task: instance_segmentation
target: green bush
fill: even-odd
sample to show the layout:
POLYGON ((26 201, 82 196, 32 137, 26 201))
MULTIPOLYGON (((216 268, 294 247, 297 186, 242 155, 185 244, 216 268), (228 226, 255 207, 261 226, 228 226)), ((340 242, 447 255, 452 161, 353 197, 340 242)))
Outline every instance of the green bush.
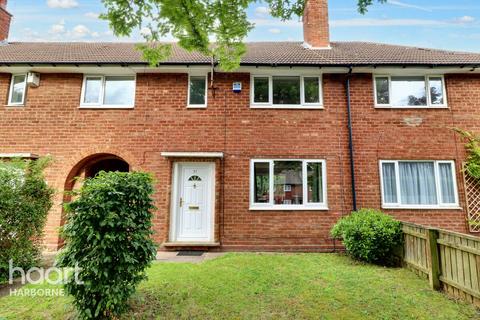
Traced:
POLYGON ((9 261, 12 260, 13 266, 28 269, 38 264, 40 253, 42 236, 48 213, 52 205, 53 190, 46 183, 42 172, 49 162, 48 157, 34 161, 28 161, 16 160, 8 162, 0 162, 0 283, 8 281, 9 272, 9 261))
POLYGON ((156 256, 156 247, 151 238, 153 201, 151 197, 154 192, 152 178, 149 174, 141 173, 100 172, 95 178, 85 180, 83 185, 74 201, 66 205, 67 223, 64 227, 62 234, 66 241, 66 245, 59 258, 58 265, 64 267, 73 267, 77 266, 81 269, 77 279, 84 283, 77 283, 75 277, 68 277, 65 286, 66 292, 72 295, 80 318, 87 319, 105 319, 114 318, 126 310, 128 298, 134 293, 139 282, 145 279, 145 270, 156 256))
POLYGON ((359 260, 384 265, 393 265, 398 262, 397 249, 403 242, 401 223, 393 219, 392 217, 374 209, 361 209, 361 210, 339 220, 330 233, 335 237, 342 238, 347 252, 351 256, 359 260))

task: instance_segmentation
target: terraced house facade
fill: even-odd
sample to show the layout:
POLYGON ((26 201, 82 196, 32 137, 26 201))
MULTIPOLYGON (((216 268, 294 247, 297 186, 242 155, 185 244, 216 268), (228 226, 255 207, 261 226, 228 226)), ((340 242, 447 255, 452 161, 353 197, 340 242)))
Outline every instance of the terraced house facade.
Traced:
POLYGON ((308 0, 304 20, 305 42, 251 43, 239 69, 234 72, 222 72, 210 58, 197 53, 189 53, 174 45, 172 56, 155 68, 150 67, 131 43, 17 43, 7 41, 10 16, 3 0, 0 4, 0 32, 3 42, 0 46, 0 97, 5 103, 0 109, 0 157, 7 158, 17 156, 30 158, 51 155, 54 161, 47 173, 48 182, 58 190, 54 208, 49 216, 45 240, 48 249, 55 250, 62 246, 57 229, 65 222, 61 204, 70 199, 62 192, 76 188, 75 176, 92 177, 101 170, 139 170, 152 172, 156 180, 155 238, 163 250, 176 249, 330 251, 336 244, 329 234, 332 224, 355 208, 379 208, 400 219, 468 233, 466 198, 462 169, 465 154, 462 141, 450 128, 455 127, 479 131, 480 54, 453 52, 361 42, 330 42, 328 31, 327 0, 308 0))

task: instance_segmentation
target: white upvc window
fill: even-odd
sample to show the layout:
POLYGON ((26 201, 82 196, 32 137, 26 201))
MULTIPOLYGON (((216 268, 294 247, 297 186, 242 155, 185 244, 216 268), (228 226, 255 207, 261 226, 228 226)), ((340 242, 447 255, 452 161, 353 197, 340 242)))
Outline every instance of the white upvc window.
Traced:
POLYGON ((378 75, 373 76, 374 86, 374 92, 375 106, 378 108, 447 108, 447 100, 445 83, 443 75, 426 75, 414 76, 378 75))
POLYGON ((321 76, 315 75, 251 75, 251 108, 282 108, 319 109, 323 107, 322 88, 322 80, 321 76))
POLYGON ((304 160, 294 159, 288 160, 280 159, 276 160, 268 159, 255 159, 251 161, 250 176, 250 210, 328 210, 327 203, 327 193, 326 160, 304 160))
POLYGON ((382 207, 388 209, 429 209, 458 208, 458 194, 455 170, 455 163, 452 161, 428 161, 382 160, 380 163, 380 171, 382 202, 382 207))
POLYGON ((10 90, 9 91, 8 106, 23 106, 25 102, 25 98, 27 89, 27 74, 14 74, 11 78, 10 90))
POLYGON ((80 106, 84 108, 133 108, 135 103, 136 77, 131 75, 118 76, 118 75, 111 76, 101 75, 85 75, 82 88, 81 101, 80 106))
POLYGON ((208 88, 208 75, 198 75, 190 74, 188 81, 188 87, 187 108, 207 108, 208 88))

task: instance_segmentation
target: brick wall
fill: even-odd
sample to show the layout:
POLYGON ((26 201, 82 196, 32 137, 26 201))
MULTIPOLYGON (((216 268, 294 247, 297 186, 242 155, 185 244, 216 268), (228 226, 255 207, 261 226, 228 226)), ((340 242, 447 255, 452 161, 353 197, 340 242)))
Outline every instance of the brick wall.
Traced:
MULTIPOLYGON (((478 118, 475 111, 475 107, 478 103, 478 87, 480 83, 480 76, 450 75, 445 76, 449 109, 374 109, 373 81, 371 75, 356 75, 352 83, 353 119, 353 129, 354 137, 358 201, 359 207, 381 207, 381 197, 379 169, 379 160, 455 160, 460 206, 466 208, 461 165, 465 158, 464 145, 461 140, 451 129, 455 127, 478 131, 479 127, 474 119, 478 118)), ((465 210, 445 210, 389 210, 388 212, 402 220, 439 227, 461 232, 467 232, 466 215, 465 210)))
MULTIPOLYGON (((82 74, 42 74, 40 88, 28 88, 25 108, 0 107, 0 145, 3 152, 30 152, 42 155, 51 154, 55 160, 47 173, 48 182, 57 189, 55 205, 48 219, 45 242, 50 250, 58 247, 57 230, 62 221, 62 192, 72 171, 84 159, 97 153, 111 153, 129 162, 132 169, 153 172, 157 182, 156 189, 155 240, 162 243, 168 239, 172 159, 161 157, 161 151, 204 151, 225 152, 224 162, 217 160, 217 191, 215 236, 225 250, 328 250, 334 245, 329 238, 329 230, 338 218, 351 212, 351 201, 346 104, 344 75, 327 75, 323 77, 325 110, 270 110, 249 108, 249 74, 216 74, 218 91, 209 92, 208 109, 186 109, 187 74, 142 74, 137 76, 136 108, 132 110, 97 110, 79 109, 82 74), (249 211, 249 161, 253 158, 327 159, 328 211, 249 211), (243 93, 236 94, 231 91, 233 81, 243 82, 243 93)), ((459 165, 464 157, 462 144, 447 127, 455 125, 467 128, 476 128, 478 122, 474 114, 479 92, 470 88, 480 88, 480 77, 447 76, 447 84, 450 109, 440 110, 380 110, 373 107, 372 79, 370 75, 355 75, 352 80, 353 126, 355 141, 359 207, 380 207, 380 191, 378 169, 378 159, 456 159, 460 199, 463 207, 464 198, 459 165), (405 119, 410 117, 422 118, 421 126, 413 127, 405 124, 405 119)), ((393 210, 392 214, 402 219, 465 231, 464 212, 460 210, 423 210, 419 211, 393 210)), ((10 76, 3 73, 0 77, 0 98, 6 103, 10 76)))

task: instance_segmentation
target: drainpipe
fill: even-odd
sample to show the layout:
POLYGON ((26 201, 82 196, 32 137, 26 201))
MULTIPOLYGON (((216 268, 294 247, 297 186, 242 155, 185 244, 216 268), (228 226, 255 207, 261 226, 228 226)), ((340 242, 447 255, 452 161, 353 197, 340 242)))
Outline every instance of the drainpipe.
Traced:
POLYGON ((352 120, 351 107, 350 79, 352 72, 352 67, 350 67, 347 76, 346 84, 347 102, 348 123, 349 143, 350 166, 351 172, 351 185, 352 199, 353 211, 357 211, 356 187, 355 172, 354 154, 353 139, 352 120))

